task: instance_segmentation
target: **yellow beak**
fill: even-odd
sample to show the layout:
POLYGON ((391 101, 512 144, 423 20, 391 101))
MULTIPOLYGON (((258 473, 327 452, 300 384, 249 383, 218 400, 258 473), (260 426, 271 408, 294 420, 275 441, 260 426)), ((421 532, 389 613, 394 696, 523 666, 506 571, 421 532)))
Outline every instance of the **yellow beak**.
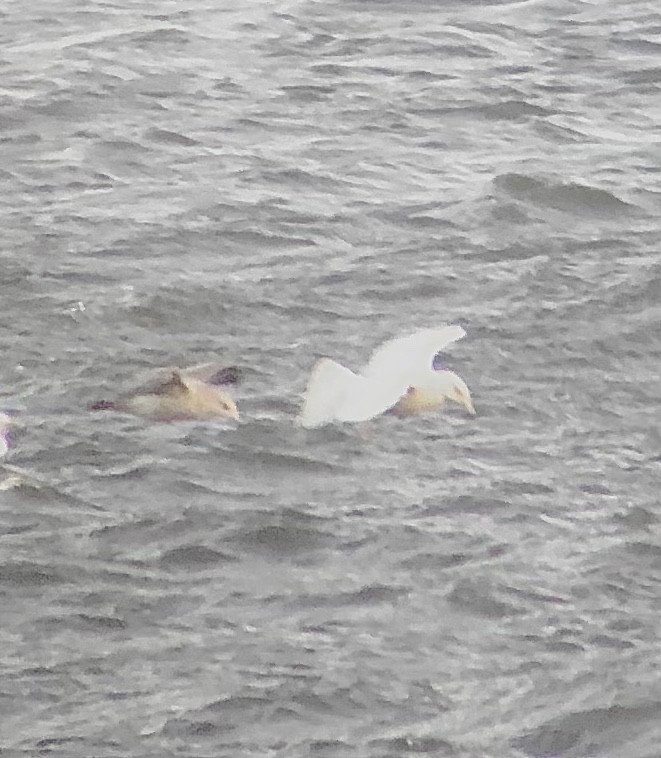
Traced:
POLYGON ((471 415, 476 415, 476 414, 470 393, 467 387, 455 387, 452 398, 456 403, 460 405, 471 415))

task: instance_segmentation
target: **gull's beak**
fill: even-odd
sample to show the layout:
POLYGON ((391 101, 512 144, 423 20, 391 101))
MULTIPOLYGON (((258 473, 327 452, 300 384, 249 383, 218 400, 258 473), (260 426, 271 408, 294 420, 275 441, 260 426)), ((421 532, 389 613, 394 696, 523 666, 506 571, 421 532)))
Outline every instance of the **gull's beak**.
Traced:
POLYGON ((466 393, 461 396, 460 404, 461 404, 471 416, 476 414, 472 400, 470 396, 470 393, 466 393))
POLYGON ((450 399, 461 406, 471 415, 475 415, 475 411, 470 392, 467 386, 461 378, 455 374, 453 378, 453 385, 450 395, 450 399))

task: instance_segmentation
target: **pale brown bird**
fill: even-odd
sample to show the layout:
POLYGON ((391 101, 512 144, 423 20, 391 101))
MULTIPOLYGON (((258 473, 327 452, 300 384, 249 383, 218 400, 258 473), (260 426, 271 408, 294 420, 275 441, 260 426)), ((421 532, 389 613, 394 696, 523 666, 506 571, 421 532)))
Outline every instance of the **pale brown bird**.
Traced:
POLYGON ((239 413, 235 402, 227 391, 229 387, 238 384, 240 380, 240 370, 233 366, 221 366, 217 364, 206 364, 184 369, 163 370, 151 381, 123 395, 114 401, 100 400, 90 406, 90 410, 111 410, 132 414, 153 420, 169 422, 175 421, 224 419, 238 421, 239 413))

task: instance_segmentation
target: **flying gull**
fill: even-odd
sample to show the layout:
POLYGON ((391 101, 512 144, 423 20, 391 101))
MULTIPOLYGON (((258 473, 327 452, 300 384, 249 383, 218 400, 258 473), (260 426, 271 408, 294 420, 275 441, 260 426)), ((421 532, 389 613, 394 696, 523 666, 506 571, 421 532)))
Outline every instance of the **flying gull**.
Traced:
POLYGON ((214 364, 205 364, 185 369, 172 369, 160 371, 154 380, 127 393, 112 401, 103 400, 95 402, 90 406, 90 410, 111 410, 128 413, 158 421, 209 420, 218 419, 239 420, 239 413, 235 402, 227 391, 230 386, 238 384, 240 380, 240 373, 237 367, 214 364))
POLYGON ((387 412, 400 416, 405 416, 423 413, 439 408, 449 400, 462 406, 473 416, 475 412, 468 387, 458 375, 442 366, 438 359, 438 353, 464 336, 465 330, 457 324, 443 327, 426 329, 386 342, 375 351, 367 364, 358 375, 330 358, 321 358, 314 366, 308 383, 303 406, 298 422, 303 428, 316 428, 335 422, 357 423, 368 420, 387 412))

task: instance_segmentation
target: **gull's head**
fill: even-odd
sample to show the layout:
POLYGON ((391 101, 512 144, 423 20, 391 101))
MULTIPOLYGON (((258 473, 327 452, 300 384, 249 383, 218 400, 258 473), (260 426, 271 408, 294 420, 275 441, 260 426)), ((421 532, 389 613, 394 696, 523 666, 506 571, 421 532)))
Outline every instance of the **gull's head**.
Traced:
POLYGON ((228 393, 216 386, 192 379, 187 379, 182 393, 175 392, 172 398, 175 407, 179 405, 184 414, 188 414, 193 418, 205 419, 214 418, 228 419, 239 422, 239 412, 236 404, 228 393))
POLYGON ((448 369, 442 369, 434 371, 434 382, 436 385, 436 389, 444 398, 457 404, 464 408, 471 415, 475 415, 475 411, 469 389, 463 380, 454 372, 448 369))

